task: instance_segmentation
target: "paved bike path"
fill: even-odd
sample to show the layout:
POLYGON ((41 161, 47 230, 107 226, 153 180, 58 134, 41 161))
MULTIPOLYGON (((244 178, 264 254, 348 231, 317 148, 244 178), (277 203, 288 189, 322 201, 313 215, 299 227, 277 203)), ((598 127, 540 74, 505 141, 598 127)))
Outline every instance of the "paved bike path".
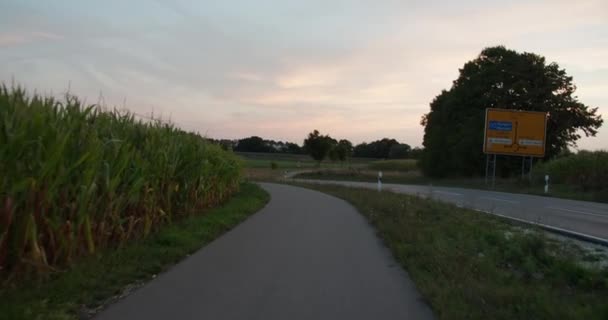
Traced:
POLYGON ((95 319, 265 319, 433 319, 432 312, 422 300, 412 282, 376 236, 374 230, 354 208, 342 200, 314 191, 291 186, 264 183, 260 185, 271 194, 271 200, 266 207, 235 228, 186 259, 129 296, 101 312, 95 319))

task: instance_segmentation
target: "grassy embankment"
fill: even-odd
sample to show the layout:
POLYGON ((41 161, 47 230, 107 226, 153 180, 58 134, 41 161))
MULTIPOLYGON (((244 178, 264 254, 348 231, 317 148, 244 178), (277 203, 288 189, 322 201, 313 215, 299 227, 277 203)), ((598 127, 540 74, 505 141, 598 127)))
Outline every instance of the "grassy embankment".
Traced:
POLYGON ((389 192, 372 193, 368 190, 335 186, 305 184, 301 186, 318 190, 342 198, 354 205, 376 229, 397 260, 409 274, 439 319, 608 319, 608 268, 595 261, 607 260, 596 252, 584 250, 576 246, 547 238, 541 231, 518 226, 500 218, 447 204, 389 192))
MULTIPOLYGON (((494 190, 506 192, 532 194, 589 201, 608 202, 608 152, 599 151, 592 153, 582 152, 576 155, 558 159, 535 166, 532 172, 532 180, 516 178, 506 179, 497 178, 494 190), (551 178, 549 193, 544 193, 544 174, 549 174, 551 178)), ((297 175, 296 178, 311 179, 376 182, 378 171, 383 171, 383 183, 430 185, 479 189, 490 189, 484 178, 451 178, 435 179, 423 176, 417 168, 414 160, 383 160, 370 162, 365 166, 350 168, 327 168, 297 175)))
MULTIPOLYGON (((94 106, 85 106, 75 97, 69 96, 63 101, 37 96, 28 96, 23 89, 10 89, 0 85, 0 285, 2 306, 0 316, 12 318, 33 318, 48 308, 61 316, 66 309, 72 312, 78 303, 86 304, 116 290, 135 274, 139 277, 163 267, 182 253, 190 250, 195 245, 182 241, 178 235, 168 235, 168 248, 141 247, 151 236, 173 231, 181 220, 191 218, 223 203, 239 190, 242 180, 242 161, 236 156, 208 143, 199 136, 156 121, 144 123, 125 113, 105 112, 94 106), (156 258, 138 261, 129 259, 129 253, 142 249, 141 256, 157 254, 156 258), (173 236, 177 247, 183 245, 179 252, 171 242, 173 236), (33 290, 40 290, 41 295, 28 295, 33 290), (103 266, 99 267, 86 261, 95 261, 103 266), (169 260, 157 257, 166 253, 169 260), (130 249, 134 244, 138 249, 130 249)), ((208 229, 225 223, 210 221, 208 229)), ((228 215, 237 215, 241 212, 226 213, 226 223, 232 221, 228 215)), ((234 209, 250 213, 245 205, 234 209)), ((206 237, 216 234, 212 232, 199 239, 199 246, 206 237)), ((250 200, 259 203, 259 194, 250 200)), ((248 187, 250 196, 257 193, 248 187)), ((184 228, 184 232, 199 232, 184 228)))

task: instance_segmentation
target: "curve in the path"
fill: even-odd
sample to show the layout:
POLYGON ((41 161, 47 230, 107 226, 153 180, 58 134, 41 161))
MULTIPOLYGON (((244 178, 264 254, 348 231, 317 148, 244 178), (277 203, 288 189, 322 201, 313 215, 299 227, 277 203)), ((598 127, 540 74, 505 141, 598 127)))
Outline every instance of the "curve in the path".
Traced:
POLYGON ((375 235, 374 230, 354 208, 342 200, 318 192, 291 186, 265 183, 261 186, 271 194, 271 200, 265 208, 223 236, 211 243, 131 295, 111 306, 95 318, 99 320, 110 319, 312 319, 432 319, 433 314, 420 297, 412 282, 375 235))

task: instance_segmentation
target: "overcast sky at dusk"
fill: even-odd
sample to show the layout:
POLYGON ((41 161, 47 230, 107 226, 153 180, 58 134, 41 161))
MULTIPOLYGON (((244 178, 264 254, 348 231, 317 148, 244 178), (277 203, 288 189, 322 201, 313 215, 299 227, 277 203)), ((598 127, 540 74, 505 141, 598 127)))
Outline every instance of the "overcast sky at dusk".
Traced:
MULTIPOLYGON (((126 108, 141 114, 161 114, 186 130, 194 130, 213 138, 239 138, 253 135, 301 143, 306 134, 315 128, 336 138, 346 138, 356 143, 388 137, 416 146, 422 145, 423 128, 419 123, 434 96, 450 86, 465 62, 474 58, 485 47, 502 44, 511 49, 538 53, 565 68, 578 87, 577 95, 583 103, 599 108, 605 119, 608 115, 608 0, 552 1, 330 1, 326 0, 282 1, 46 1, 3 0, 0 4, 0 81, 14 80, 40 92, 65 92, 70 82, 72 92, 96 104, 101 90, 107 104, 121 106, 126 96, 126 108)), ((584 138, 579 143, 579 148, 608 149, 607 123, 595 138, 584 138)))

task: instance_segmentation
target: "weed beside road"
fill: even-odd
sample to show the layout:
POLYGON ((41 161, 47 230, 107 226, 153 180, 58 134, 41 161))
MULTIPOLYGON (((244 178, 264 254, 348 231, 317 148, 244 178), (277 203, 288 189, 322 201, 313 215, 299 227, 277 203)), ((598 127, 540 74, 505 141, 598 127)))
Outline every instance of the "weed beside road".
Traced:
POLYGON ((376 229, 397 260, 410 275, 423 295, 428 301, 439 319, 608 319, 608 268, 598 263, 589 263, 590 255, 581 249, 547 237, 538 230, 520 227, 500 218, 447 204, 389 192, 378 193, 363 189, 326 185, 298 184, 304 187, 315 189, 344 199, 354 205, 376 229))
POLYGON ((85 318, 114 296, 124 294, 125 288, 148 280, 219 236, 262 208, 269 201, 269 195, 258 186, 251 184, 243 184, 240 191, 223 205, 199 215, 193 215, 169 225, 164 226, 158 231, 142 241, 130 243, 119 249, 101 251, 80 261, 65 271, 49 274, 47 280, 39 278, 0 288, 0 319, 12 320, 29 319, 72 319, 85 318))

